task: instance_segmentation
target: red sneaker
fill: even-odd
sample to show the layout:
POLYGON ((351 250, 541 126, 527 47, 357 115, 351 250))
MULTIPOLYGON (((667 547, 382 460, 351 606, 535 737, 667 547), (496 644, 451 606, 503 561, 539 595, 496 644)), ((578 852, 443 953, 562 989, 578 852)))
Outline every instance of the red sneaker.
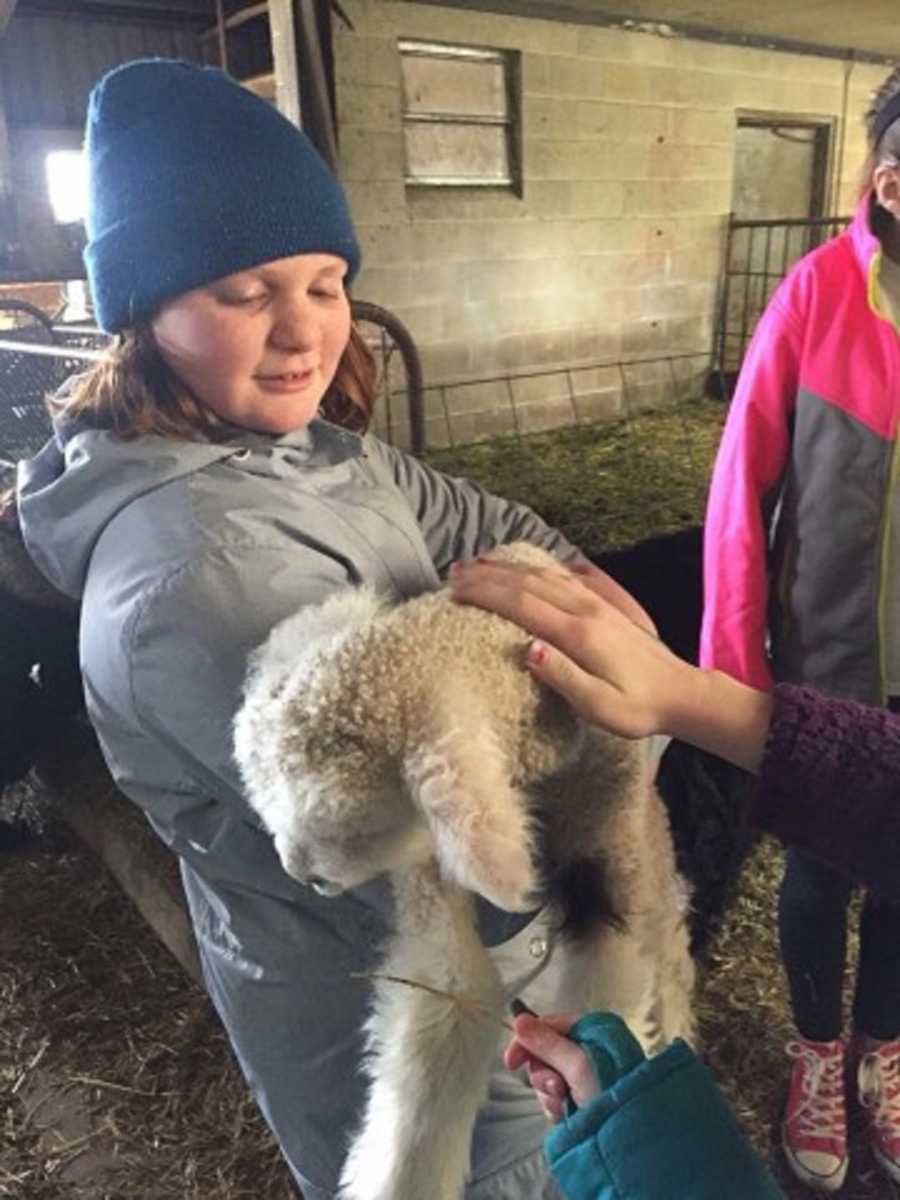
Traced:
POLYGON ((900 1185, 900 1040, 885 1042, 868 1041, 859 1063, 857 1077, 859 1098, 865 1115, 874 1157, 888 1177, 900 1185))
POLYGON ((809 1187, 827 1193, 837 1192, 844 1183, 848 1167, 846 1099, 844 1086, 845 1044, 841 1039, 829 1042, 819 1042, 797 1039, 786 1046, 787 1055, 794 1060, 782 1128, 782 1143, 787 1160, 794 1174, 809 1187))

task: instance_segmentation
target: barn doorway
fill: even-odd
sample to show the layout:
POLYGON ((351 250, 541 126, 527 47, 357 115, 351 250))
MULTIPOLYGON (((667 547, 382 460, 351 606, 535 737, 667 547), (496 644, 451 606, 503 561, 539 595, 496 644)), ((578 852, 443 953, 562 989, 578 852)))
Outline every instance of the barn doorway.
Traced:
POLYGON ((840 230, 847 221, 827 214, 835 125, 831 119, 742 112, 737 119, 732 196, 720 309, 714 343, 714 378, 730 394, 745 350, 757 322, 777 285, 797 260, 840 230))

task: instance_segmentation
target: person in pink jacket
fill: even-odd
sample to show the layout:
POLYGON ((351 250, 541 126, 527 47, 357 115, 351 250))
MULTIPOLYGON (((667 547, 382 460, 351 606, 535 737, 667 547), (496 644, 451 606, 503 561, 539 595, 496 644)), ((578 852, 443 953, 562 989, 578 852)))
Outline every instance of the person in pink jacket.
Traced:
MULTIPOLYGON (((701 641, 701 666, 723 671, 756 688, 771 689, 774 681, 811 685, 842 698, 900 708, 900 491, 895 467, 900 386, 900 71, 895 69, 878 91, 866 119, 870 155, 865 190, 850 229, 802 259, 780 285, 759 322, 742 368, 715 465, 705 528, 705 607, 701 641)), ((845 1038, 841 1004, 851 882, 816 853, 793 846, 788 852, 779 908, 781 944, 798 1035, 786 1048, 793 1063, 783 1126, 783 1146, 794 1173, 823 1193, 839 1190, 848 1170, 844 1074, 855 1072, 876 1160, 889 1177, 900 1183, 900 906, 870 888, 861 915, 859 965, 854 995, 852 1037, 845 1038)))

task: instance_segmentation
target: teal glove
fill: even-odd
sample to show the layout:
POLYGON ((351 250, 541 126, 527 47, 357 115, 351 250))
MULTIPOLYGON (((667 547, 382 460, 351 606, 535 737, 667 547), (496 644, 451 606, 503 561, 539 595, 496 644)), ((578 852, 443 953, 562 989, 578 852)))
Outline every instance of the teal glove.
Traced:
POLYGON ((566 1117, 549 1132, 543 1145, 554 1177, 567 1200, 724 1200, 785 1200, 738 1125, 710 1073, 686 1044, 679 1039, 649 1060, 623 1020, 611 1013, 593 1013, 580 1019, 567 1035, 586 1052, 602 1090, 601 1095, 579 1108, 570 1102, 566 1117))
MULTIPOLYGON (((645 1054, 640 1044, 627 1025, 618 1015, 608 1012, 594 1012, 581 1017, 569 1030, 567 1037, 581 1047, 587 1054, 602 1092, 609 1090, 621 1078, 629 1073, 645 1061, 645 1054)), ((577 1106, 570 1097, 567 1102, 569 1117, 577 1110, 577 1106)))

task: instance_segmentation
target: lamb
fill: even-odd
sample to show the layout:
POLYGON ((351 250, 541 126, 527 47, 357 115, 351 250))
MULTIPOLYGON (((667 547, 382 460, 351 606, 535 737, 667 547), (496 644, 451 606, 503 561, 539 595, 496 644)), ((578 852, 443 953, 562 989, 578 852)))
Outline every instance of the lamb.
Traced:
MULTIPOLYGON (((679 1035, 691 1040, 693 970, 684 918, 683 887, 677 875, 665 812, 648 775, 647 756, 642 746, 587 728, 564 702, 521 669, 528 636, 498 616, 453 603, 445 588, 393 607, 364 588, 347 590, 279 624, 254 657, 235 727, 235 752, 250 802, 271 834, 285 871, 328 896, 389 872, 395 896, 396 929, 377 979, 368 1027, 370 1089, 362 1125, 350 1149, 342 1181, 342 1200, 459 1200, 468 1167, 472 1125, 485 1097, 508 995, 475 929, 475 894, 508 911, 529 911, 546 902, 555 905, 570 936, 563 941, 563 991, 572 1009, 605 1008, 623 1014, 651 1053, 679 1035), (399 987, 386 976, 416 980, 427 988, 399 987)), ((542 565, 554 562, 545 552, 520 544, 494 552, 500 557, 542 565)))

